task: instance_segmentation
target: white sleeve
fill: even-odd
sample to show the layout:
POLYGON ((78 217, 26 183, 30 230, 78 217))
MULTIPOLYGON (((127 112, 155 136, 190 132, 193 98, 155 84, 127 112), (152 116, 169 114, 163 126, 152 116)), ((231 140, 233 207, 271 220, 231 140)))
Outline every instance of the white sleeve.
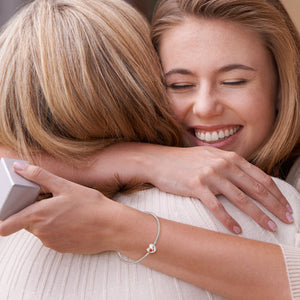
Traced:
POLYGON ((287 273, 290 286, 291 294, 293 300, 297 300, 300 299, 300 248, 289 246, 284 245, 280 245, 282 250, 286 265, 287 273))
MULTIPOLYGON (((291 296, 293 300, 300 300, 300 194, 295 190, 291 189, 288 185, 284 185, 282 181, 275 179, 278 185, 285 196, 292 206, 294 211, 294 215, 296 230, 294 234, 294 242, 287 244, 282 244, 283 239, 279 240, 285 262, 288 278, 290 286, 291 296)), ((297 168, 294 168, 294 175, 300 172, 299 164, 300 160, 298 158, 297 164, 297 168)), ((286 229, 284 232, 286 234, 291 234, 291 230, 289 233, 286 229)), ((293 176, 294 181, 297 176, 293 176)), ((295 181, 293 182, 295 185, 295 181)))
POLYGON ((286 181, 292 185, 300 192, 300 157, 299 157, 294 164, 291 169, 286 179, 286 181))

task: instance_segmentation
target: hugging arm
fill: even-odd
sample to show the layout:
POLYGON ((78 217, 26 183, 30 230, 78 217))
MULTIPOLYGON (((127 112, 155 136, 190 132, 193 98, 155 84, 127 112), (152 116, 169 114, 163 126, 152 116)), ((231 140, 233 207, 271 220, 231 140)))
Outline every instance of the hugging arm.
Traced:
MULTIPOLYGON (((161 227, 161 233, 157 245, 158 251, 154 254, 149 255, 142 263, 161 272, 171 275, 231 299, 291 299, 285 263, 280 246, 215 232, 163 219, 160 219, 161 227)), ((73 244, 94 240, 80 249, 79 253, 97 253, 109 250, 116 250, 133 259, 137 259, 143 256, 149 242, 154 241, 157 231, 157 226, 154 217, 124 205, 110 200, 97 191, 76 184, 57 177, 39 168, 25 165, 25 169, 17 171, 23 176, 38 183, 45 189, 53 193, 53 198, 39 202, 10 217, 0 225, 0 234, 6 235, 25 227, 42 240, 45 245, 51 247, 54 243, 58 252, 73 252, 73 244), (74 207, 85 208, 77 210, 77 217, 82 219, 80 214, 88 212, 97 230, 93 230, 85 224, 66 222, 67 230, 77 231, 77 236, 72 240, 67 236, 62 236, 58 224, 65 218, 73 214, 74 207), (57 237, 59 244, 54 241, 55 237, 47 232, 46 227, 51 227, 54 232, 58 231, 57 237), (53 210, 56 215, 50 220, 47 216, 47 210, 53 210), (35 211, 44 211, 46 217, 42 218, 40 212, 37 217, 35 211), (60 206, 60 213, 56 210, 60 206)))
MULTIPOLYGON (((285 223, 290 223, 292 219, 290 206, 271 178, 258 168, 254 166, 241 157, 234 153, 220 150, 212 147, 199 147, 177 148, 151 144, 135 143, 122 143, 108 147, 82 164, 76 166, 42 155, 38 164, 57 175, 78 183, 92 187, 96 187, 103 192, 108 195, 131 182, 137 184, 150 183, 163 191, 183 196, 188 196, 200 199, 224 225, 227 229, 234 233, 240 233, 241 229, 236 220, 228 214, 216 196, 222 194, 264 228, 270 231, 276 230, 276 225, 255 203, 250 197, 260 202, 271 212, 285 223)), ((14 157, 12 153, 1 149, 1 153, 14 157)))
POLYGON ((235 153, 221 150, 211 147, 193 147, 181 148, 139 143, 125 143, 110 147, 99 156, 93 172, 97 174, 105 164, 109 164, 105 169, 109 169, 110 164, 113 160, 114 168, 118 166, 117 172, 122 183, 126 183, 132 178, 137 178, 142 183, 147 182, 168 193, 196 198, 203 202, 230 232, 236 233, 240 232, 240 226, 226 211, 216 196, 222 194, 264 228, 270 231, 274 231, 274 224, 270 218, 258 208, 252 198, 263 204, 267 209, 285 223, 291 223, 291 210, 287 201, 273 181, 268 175, 235 153))

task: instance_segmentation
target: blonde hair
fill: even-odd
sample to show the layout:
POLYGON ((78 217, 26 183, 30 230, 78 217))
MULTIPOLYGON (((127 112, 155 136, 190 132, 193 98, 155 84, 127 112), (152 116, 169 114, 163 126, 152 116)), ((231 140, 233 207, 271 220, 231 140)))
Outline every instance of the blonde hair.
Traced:
POLYGON ((159 51, 159 44, 164 32, 182 23, 187 16, 194 16, 204 18, 210 18, 227 20, 239 23, 258 33, 261 37, 266 47, 272 55, 278 71, 280 100, 280 105, 274 127, 273 133, 261 148, 252 156, 251 161, 259 167, 270 174, 274 175, 278 175, 283 163, 290 157, 294 155, 299 155, 300 125, 299 81, 300 75, 299 46, 299 33, 279 0, 162 0, 157 7, 153 17, 152 28, 152 41, 157 51, 159 51))
POLYGON ((56 158, 72 160, 82 159, 107 146, 120 141, 136 141, 170 145, 182 145, 181 129, 172 116, 163 83, 163 77, 157 55, 151 43, 149 25, 141 15, 129 5, 120 0, 36 0, 22 8, 1 31, 0 40, 0 143, 17 151, 23 157, 33 159, 36 153, 42 151, 56 158))

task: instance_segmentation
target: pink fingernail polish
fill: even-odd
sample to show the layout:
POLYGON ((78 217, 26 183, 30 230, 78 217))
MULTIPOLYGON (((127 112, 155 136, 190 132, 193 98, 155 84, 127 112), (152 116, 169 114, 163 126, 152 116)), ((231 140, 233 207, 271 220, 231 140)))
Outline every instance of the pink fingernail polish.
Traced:
POLYGON ((233 230, 236 234, 240 234, 241 232, 241 228, 237 226, 235 226, 234 225, 233 230))
POLYGON ((272 231, 276 231, 277 227, 277 226, 274 222, 270 220, 269 222, 268 220, 268 226, 272 231))
POLYGON ((286 219, 287 219, 289 223, 293 223, 294 221, 294 219, 292 215, 288 212, 286 214, 286 219))
POLYGON ((293 213, 293 211, 290 205, 288 205, 290 204, 286 205, 286 209, 291 213, 293 213))
POLYGON ((20 171, 24 170, 26 166, 26 164, 18 161, 17 161, 15 162, 14 162, 13 166, 15 170, 20 171))

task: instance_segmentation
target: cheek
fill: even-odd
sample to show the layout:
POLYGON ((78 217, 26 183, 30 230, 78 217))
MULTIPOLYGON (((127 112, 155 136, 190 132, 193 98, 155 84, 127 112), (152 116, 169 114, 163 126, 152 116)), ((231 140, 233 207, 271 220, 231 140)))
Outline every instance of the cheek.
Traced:
POLYGON ((273 129, 275 121, 275 105, 274 101, 269 100, 263 97, 257 99, 262 101, 254 101, 254 105, 252 105, 252 109, 249 105, 249 110, 244 112, 248 129, 248 140, 253 148, 252 151, 255 151, 271 136, 273 129))
POLYGON ((271 88, 266 85, 263 87, 259 85, 256 85, 239 96, 240 103, 238 108, 243 115, 247 123, 259 128, 263 131, 263 129, 272 127, 274 123, 275 115, 276 102, 276 98, 275 94, 271 88))
POLYGON ((170 101, 171 106, 177 120, 181 123, 183 123, 185 119, 188 112, 188 106, 186 102, 185 101, 181 101, 177 99, 175 98, 177 97, 172 97, 172 95, 169 95, 170 101))

